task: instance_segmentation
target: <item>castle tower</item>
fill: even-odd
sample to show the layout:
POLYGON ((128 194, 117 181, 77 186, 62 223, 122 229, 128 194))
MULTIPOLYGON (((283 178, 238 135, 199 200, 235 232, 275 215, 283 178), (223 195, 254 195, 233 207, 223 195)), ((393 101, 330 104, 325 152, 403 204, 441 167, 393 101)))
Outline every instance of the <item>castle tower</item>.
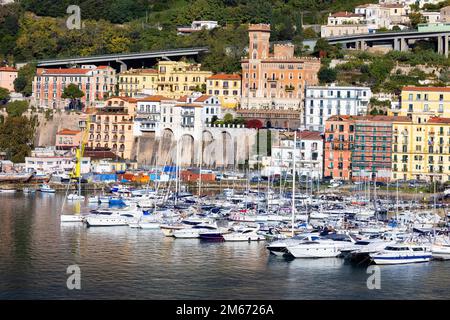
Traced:
POLYGON ((249 60, 256 60, 267 59, 269 56, 269 52, 270 46, 269 42, 270 36, 270 24, 251 24, 249 27, 249 60))

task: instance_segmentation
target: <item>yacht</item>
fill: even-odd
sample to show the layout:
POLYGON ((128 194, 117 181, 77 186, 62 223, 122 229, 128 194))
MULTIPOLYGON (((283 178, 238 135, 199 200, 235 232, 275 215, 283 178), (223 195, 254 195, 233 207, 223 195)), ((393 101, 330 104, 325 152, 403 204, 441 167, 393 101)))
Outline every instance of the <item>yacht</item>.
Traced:
POLYGON ((287 246, 286 249, 293 257, 298 258, 325 258, 336 257, 341 254, 341 249, 349 246, 349 244, 345 242, 331 240, 320 237, 319 238, 315 237, 308 236, 296 244, 287 246))
POLYGON ((450 243, 449 238, 443 239, 445 238, 439 238, 435 240, 436 241, 432 244, 431 249, 433 258, 439 260, 449 260, 450 258, 450 243))
POLYGON ((97 226, 128 226, 132 222, 137 219, 142 213, 134 209, 136 208, 127 208, 129 209, 117 210, 111 210, 107 209, 103 210, 97 210, 91 211, 91 214, 86 217, 86 222, 88 227, 97 226))
POLYGON ((241 227, 234 230, 234 232, 226 233, 222 235, 223 239, 226 241, 256 241, 265 240, 265 236, 258 234, 259 228, 259 226, 255 227, 251 227, 245 226, 246 227, 241 227))
POLYGON ((380 238, 375 238, 373 239, 364 239, 356 241, 352 247, 346 250, 341 250, 343 254, 346 254, 345 258, 351 262, 356 263, 370 262, 370 254, 378 252, 384 249, 386 246, 391 245, 397 242, 392 240, 388 241, 380 238))
POLYGON ((54 193, 56 192, 55 189, 51 188, 48 184, 43 184, 41 185, 40 186, 39 191, 45 193, 54 193))
POLYGON ((88 202, 91 204, 97 203, 98 205, 99 201, 99 197, 97 196, 92 196, 88 198, 88 202))
POLYGON ((80 195, 76 193, 72 193, 67 196, 67 200, 76 201, 84 201, 85 199, 86 198, 82 195, 80 195))
POLYGON ((286 248, 289 246, 295 245, 304 240, 309 236, 312 238, 310 239, 317 240, 321 238, 316 234, 317 235, 306 235, 302 234, 304 235, 296 235, 293 237, 285 239, 277 240, 272 242, 266 246, 270 253, 278 256, 282 256, 289 253, 286 248))
POLYGON ((85 221, 85 217, 80 215, 61 215, 61 223, 66 222, 83 222, 85 221))
POLYGON ((37 191, 35 189, 26 187, 24 188, 22 189, 24 190, 22 190, 24 194, 33 194, 37 191))
POLYGON ((431 260, 432 256, 432 252, 427 246, 415 244, 410 244, 400 243, 398 244, 390 245, 385 247, 382 251, 375 253, 370 254, 370 257, 375 264, 383 265, 394 264, 402 264, 423 262, 427 262, 431 260))
POLYGON ((191 228, 187 228, 176 230, 172 233, 175 238, 198 238, 200 237, 200 233, 203 233, 211 230, 216 231, 218 228, 217 223, 213 222, 215 223, 201 223, 196 225, 191 228))

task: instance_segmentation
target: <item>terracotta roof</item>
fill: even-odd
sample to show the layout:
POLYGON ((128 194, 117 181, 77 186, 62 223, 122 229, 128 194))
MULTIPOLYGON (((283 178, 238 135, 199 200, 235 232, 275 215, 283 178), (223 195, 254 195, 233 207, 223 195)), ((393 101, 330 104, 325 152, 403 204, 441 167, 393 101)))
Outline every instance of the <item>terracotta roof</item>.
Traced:
POLYGON ((431 117, 430 119, 429 117, 428 123, 437 123, 450 124, 450 118, 433 117, 431 117))
POLYGON ((5 66, 7 67, 0 67, 0 72, 17 72, 17 69, 13 68, 15 67, 11 67, 5 66))
POLYGON ((64 74, 71 75, 83 75, 93 70, 88 69, 74 68, 66 68, 64 69, 43 69, 39 70, 42 72, 39 74, 52 75, 66 75, 64 74))
POLYGON ((327 121, 368 121, 393 122, 397 122, 410 121, 410 118, 405 116, 396 116, 374 115, 356 116, 350 115, 335 115, 328 118, 327 121))
MULTIPOLYGON (((118 99, 131 103, 136 103, 137 101, 137 99, 135 98, 124 96, 114 96, 109 98, 105 101, 108 101, 114 99, 118 99)), ((105 107, 110 107, 107 105, 105 105, 105 107)), ((114 105, 111 106, 114 107, 114 105)))
POLYGON ((297 137, 298 139, 307 140, 322 140, 322 136, 320 132, 314 131, 300 131, 302 132, 297 132, 297 137))
POLYGON ((160 102, 162 100, 171 100, 170 98, 160 95, 151 95, 153 96, 148 96, 143 98, 137 99, 137 102, 160 102))
POLYGON ((188 97, 189 96, 183 96, 181 97, 176 101, 181 102, 186 102, 188 97))
POLYGON ((57 135, 76 135, 82 132, 79 130, 73 130, 65 128, 57 132, 57 135))
POLYGON ((104 69, 111 68, 109 66, 98 66, 97 69, 104 69))
POLYGON ((206 79, 208 80, 241 80, 241 76, 237 74, 217 74, 212 76, 208 78, 206 79))
POLYGON ((177 107, 195 107, 197 108, 201 107, 199 108, 203 107, 202 105, 198 104, 189 104, 185 103, 187 104, 178 104, 174 106, 177 107))
POLYGON ((379 5, 382 7, 389 8, 403 8, 404 6, 404 5, 396 3, 391 3, 393 4, 383 4, 379 5))
POLYGON ((93 160, 108 159, 122 159, 113 152, 109 149, 102 148, 98 149, 86 148, 83 155, 85 157, 90 157, 92 161, 93 160))
POLYGON ((196 99, 195 98, 195 102, 204 102, 210 98, 212 96, 208 95, 203 95, 201 96, 196 99))
POLYGON ((402 91, 424 91, 441 92, 450 92, 450 87, 418 87, 410 86, 406 86, 402 88, 402 91))

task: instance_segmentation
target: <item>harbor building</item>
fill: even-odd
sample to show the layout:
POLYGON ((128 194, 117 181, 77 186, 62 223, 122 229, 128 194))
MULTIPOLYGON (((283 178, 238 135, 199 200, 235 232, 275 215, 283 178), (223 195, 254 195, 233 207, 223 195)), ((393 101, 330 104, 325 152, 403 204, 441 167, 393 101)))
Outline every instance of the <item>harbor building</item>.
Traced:
POLYGON ((415 122, 419 124, 423 124, 431 117, 438 116, 448 118, 450 117, 450 108, 446 107, 450 104, 450 87, 420 87, 408 86, 402 88, 399 107, 389 110, 389 115, 398 116, 408 116, 415 122))
POLYGON ((159 61, 157 67, 158 73, 157 90, 157 94, 172 98, 178 99, 183 96, 192 94, 194 92, 201 92, 206 90, 206 85, 207 81, 206 79, 212 76, 212 72, 208 71, 201 71, 201 64, 195 64, 182 61, 159 61))
POLYGON ((82 137, 82 131, 78 130, 73 130, 65 128, 56 133, 56 141, 55 146, 58 148, 62 149, 66 149, 79 148, 82 137))
POLYGON ((351 159, 355 141, 355 122, 353 116, 340 116, 336 115, 331 117, 326 121, 325 128, 324 164, 324 176, 339 180, 350 180, 352 167, 351 164, 351 159))
POLYGON ((4 66, 6 67, 0 67, 0 88, 2 88, 6 89, 10 92, 14 92, 15 91, 14 86, 14 82, 18 75, 18 70, 12 67, 4 66))
POLYGON ((89 110, 90 121, 89 126, 89 133, 88 146, 93 150, 102 148, 109 149, 120 157, 126 159, 131 159, 132 152, 134 144, 134 138, 133 131, 137 100, 129 97, 113 97, 106 100, 103 106, 94 110, 89 110))
POLYGON ((419 123, 410 119, 393 122, 393 144, 392 167, 392 178, 395 180, 410 180, 410 179, 441 182, 442 183, 450 181, 450 118, 436 117, 430 117, 426 123, 419 123))
MULTIPOLYGON (((74 153, 70 150, 58 150, 54 147, 47 147, 43 148, 37 148, 32 151, 30 156, 25 158, 25 172, 34 172, 40 175, 48 175, 54 173, 61 173, 70 174, 74 169, 76 162, 74 159, 74 153)), ((83 157, 81 160, 81 173, 85 174, 90 172, 90 157, 83 157)))
POLYGON ((170 102, 170 101, 174 102, 176 100, 159 95, 155 95, 142 98, 137 100, 136 116, 134 120, 135 124, 135 136, 139 136, 144 132, 154 132, 158 126, 161 119, 161 105, 162 101, 170 102))
POLYGON ((339 86, 332 85, 328 86, 306 86, 304 118, 302 128, 312 131, 319 131, 323 132, 325 129, 325 123, 328 118, 335 115, 350 115, 354 116, 361 115, 365 115, 372 95, 371 89, 367 87, 339 86))
POLYGON ((405 121, 409 119, 405 117, 376 116, 363 116, 354 118, 354 122, 355 136, 351 160, 352 176, 352 180, 357 181, 382 181, 386 182, 391 179, 392 153, 392 132, 393 122, 402 120, 405 121))
POLYGON ((393 149, 393 124, 396 121, 409 121, 408 117, 376 116, 357 116, 337 115, 329 118, 326 123, 325 138, 325 163, 324 176, 336 179, 360 181, 389 181, 391 177, 391 172, 393 149))
POLYGON ((241 96, 241 76, 237 74, 217 74, 207 78, 206 91, 208 95, 213 95, 219 98, 221 104, 223 108, 235 108, 239 105, 241 96))
POLYGON ((157 90, 158 75, 158 71, 155 69, 130 69, 120 73, 118 76, 119 96, 123 96, 134 97, 144 95, 149 95, 156 94, 157 90))
POLYGON ((33 100, 36 107, 56 109, 63 109, 69 105, 69 99, 62 98, 64 90, 69 84, 75 84, 84 92, 84 96, 80 100, 86 108, 93 107, 98 102, 112 96, 115 91, 116 81, 116 72, 112 67, 106 66, 83 65, 79 68, 56 69, 38 68, 32 84, 33 100))
POLYGON ((271 157, 266 157, 263 161, 264 165, 263 174, 268 175, 280 174, 293 174, 293 163, 295 158, 296 172, 299 177, 315 179, 321 179, 323 176, 323 159, 324 143, 322 134, 320 132, 308 131, 296 131, 297 137, 295 151, 294 148, 294 132, 288 132, 280 133, 279 138, 276 144, 272 145, 271 157))
POLYGON ((247 119, 260 119, 266 127, 300 128, 300 114, 304 101, 304 94, 305 86, 318 84, 317 74, 320 68, 320 59, 307 57, 295 57, 293 44, 274 44, 272 54, 270 50, 270 37, 271 27, 267 24, 250 24, 249 29, 249 50, 248 57, 242 60, 242 92, 241 107, 237 111, 239 115, 247 119))

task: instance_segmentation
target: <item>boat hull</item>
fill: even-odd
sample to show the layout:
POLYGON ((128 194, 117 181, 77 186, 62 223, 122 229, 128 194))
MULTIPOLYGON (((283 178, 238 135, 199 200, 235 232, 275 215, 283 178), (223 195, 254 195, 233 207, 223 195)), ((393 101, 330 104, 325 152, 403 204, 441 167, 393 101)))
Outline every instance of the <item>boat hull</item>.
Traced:
POLYGON ((387 265, 404 264, 417 263, 428 262, 432 259, 432 255, 425 255, 427 256, 407 257, 393 257, 395 256, 389 257, 372 257, 372 260, 375 264, 380 265, 387 265))

